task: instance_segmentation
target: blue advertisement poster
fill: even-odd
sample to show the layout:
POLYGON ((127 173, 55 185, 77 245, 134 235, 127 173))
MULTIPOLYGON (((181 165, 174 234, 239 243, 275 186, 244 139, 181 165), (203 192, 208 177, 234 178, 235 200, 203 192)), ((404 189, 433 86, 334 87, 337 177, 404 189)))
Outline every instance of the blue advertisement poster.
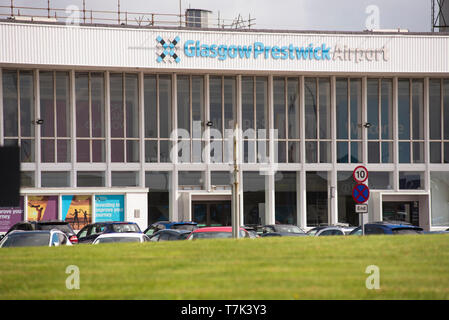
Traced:
POLYGON ((95 222, 121 221, 124 221, 124 195, 96 195, 95 198, 95 222))

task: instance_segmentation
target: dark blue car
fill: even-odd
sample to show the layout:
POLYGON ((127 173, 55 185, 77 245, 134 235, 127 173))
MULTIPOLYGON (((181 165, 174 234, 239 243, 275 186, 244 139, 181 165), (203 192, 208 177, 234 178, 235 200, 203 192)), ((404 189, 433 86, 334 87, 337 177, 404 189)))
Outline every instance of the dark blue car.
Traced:
POLYGON ((182 221, 178 222, 168 221, 159 221, 150 225, 144 232, 146 235, 150 236, 157 232, 161 230, 170 229, 184 230, 193 231, 197 229, 198 227, 197 223, 192 221, 182 221))
POLYGON ((79 243, 91 243, 100 235, 106 233, 119 233, 123 232, 142 233, 139 227, 136 223, 132 222, 100 222, 87 225, 79 231, 77 235, 79 243))
MULTIPOLYGON (((389 235, 412 234, 422 234, 423 230, 422 228, 405 223, 397 222, 391 222, 385 221, 383 222, 377 222, 369 223, 365 224, 365 235, 380 235, 385 234, 389 235)), ((362 235, 362 231, 361 227, 358 227, 352 231, 351 231, 350 235, 362 235)))

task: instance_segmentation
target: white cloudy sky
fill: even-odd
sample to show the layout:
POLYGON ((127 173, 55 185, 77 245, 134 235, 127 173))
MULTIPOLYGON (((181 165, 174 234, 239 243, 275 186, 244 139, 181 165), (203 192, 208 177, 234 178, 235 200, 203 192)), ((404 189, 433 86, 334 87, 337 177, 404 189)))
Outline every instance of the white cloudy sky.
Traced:
MULTIPOLYGON (((431 5, 430 0, 227 0, 223 1, 209 0, 181 0, 182 9, 189 8, 211 9, 215 18, 219 10, 221 18, 232 19, 240 14, 246 18, 249 14, 256 19, 255 29, 276 29, 358 31, 364 30, 368 14, 364 12, 369 5, 376 5, 379 9, 379 17, 380 29, 404 28, 417 32, 427 32, 431 30, 431 5)), ((130 11, 164 13, 172 13, 177 14, 179 10, 179 0, 120 0, 121 11, 130 11)), ((98 10, 117 10, 117 0, 85 0, 87 9, 98 10)), ((50 0, 51 7, 65 8, 69 5, 75 5, 82 8, 83 0, 50 0)), ((15 5, 47 7, 47 0, 14 0, 15 5)), ((1 5, 9 5, 11 0, 0 0, 1 5)))

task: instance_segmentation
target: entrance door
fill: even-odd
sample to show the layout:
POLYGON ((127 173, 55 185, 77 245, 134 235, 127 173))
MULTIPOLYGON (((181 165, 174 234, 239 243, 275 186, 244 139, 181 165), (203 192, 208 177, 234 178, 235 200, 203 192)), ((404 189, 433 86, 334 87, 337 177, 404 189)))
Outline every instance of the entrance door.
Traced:
POLYGON ((231 201, 192 201, 192 220, 198 223, 198 226, 202 227, 207 226, 231 226, 231 201))
POLYGON ((415 226, 419 226, 419 201, 396 202, 384 201, 383 204, 383 221, 390 221, 407 222, 415 226))

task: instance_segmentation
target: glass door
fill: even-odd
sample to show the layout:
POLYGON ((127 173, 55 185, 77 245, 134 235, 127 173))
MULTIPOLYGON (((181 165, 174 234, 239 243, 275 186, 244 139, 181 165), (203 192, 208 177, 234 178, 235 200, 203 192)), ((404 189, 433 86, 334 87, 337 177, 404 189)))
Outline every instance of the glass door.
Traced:
POLYGON ((192 204, 192 220, 198 223, 198 227, 213 226, 231 226, 231 201, 193 201, 192 204))
POLYGON ((419 227, 419 201, 397 202, 391 202, 383 202, 383 221, 400 222, 406 222, 419 227))

